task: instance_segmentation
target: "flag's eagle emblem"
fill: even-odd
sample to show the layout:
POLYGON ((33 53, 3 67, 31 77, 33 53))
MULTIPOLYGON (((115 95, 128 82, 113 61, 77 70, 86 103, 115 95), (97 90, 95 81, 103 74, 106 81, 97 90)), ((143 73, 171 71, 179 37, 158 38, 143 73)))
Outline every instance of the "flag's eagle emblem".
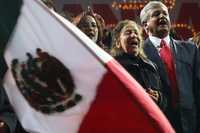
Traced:
POLYGON ((82 98, 82 96, 76 93, 75 92, 75 85, 72 77, 69 70, 66 67, 63 63, 53 56, 48 53, 43 51, 39 48, 37 48, 36 51, 36 57, 35 57, 30 53, 26 52, 27 60, 25 61, 19 61, 19 59, 13 59, 11 65, 12 71, 16 84, 18 87, 20 91, 31 106, 37 110, 42 112, 44 113, 48 113, 61 112, 76 105, 82 98))

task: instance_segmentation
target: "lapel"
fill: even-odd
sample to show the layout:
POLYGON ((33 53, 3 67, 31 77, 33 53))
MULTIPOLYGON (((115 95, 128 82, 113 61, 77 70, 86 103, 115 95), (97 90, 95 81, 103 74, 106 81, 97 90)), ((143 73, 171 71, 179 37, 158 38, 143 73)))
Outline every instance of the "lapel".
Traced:
POLYGON ((187 64, 191 64, 191 56, 188 55, 188 51, 185 49, 183 45, 188 45, 183 43, 183 42, 172 39, 171 38, 170 44, 171 50, 172 48, 173 57, 176 57, 174 58, 174 62, 177 66, 179 62, 182 62, 187 64))
POLYGON ((159 55, 158 51, 152 43, 149 38, 145 41, 144 46, 144 51, 148 58, 149 59, 157 65, 159 74, 160 74, 161 79, 163 79, 169 86, 169 81, 166 70, 165 71, 165 67, 159 55))
POLYGON ((177 41, 171 38, 170 39, 170 48, 172 53, 174 64, 175 69, 176 73, 177 76, 177 70, 176 72, 177 66, 177 60, 180 58, 179 55, 178 53, 177 55, 179 47, 177 44, 177 41))
POLYGON ((176 41, 178 40, 171 39, 170 44, 170 46, 172 50, 175 68, 177 83, 178 86, 180 86, 180 83, 178 82, 182 81, 178 78, 181 77, 181 73, 183 72, 183 68, 180 66, 183 66, 184 64, 184 67, 186 63, 188 65, 186 66, 191 66, 192 62, 191 64, 192 59, 191 56, 190 56, 186 53, 189 53, 185 50, 181 41, 176 41))

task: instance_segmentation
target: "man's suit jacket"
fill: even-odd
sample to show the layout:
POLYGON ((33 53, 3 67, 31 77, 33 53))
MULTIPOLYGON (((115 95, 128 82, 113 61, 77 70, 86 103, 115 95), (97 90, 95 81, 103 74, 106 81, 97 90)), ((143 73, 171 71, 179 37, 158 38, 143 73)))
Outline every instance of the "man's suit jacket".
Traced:
MULTIPOLYGON (((171 49, 174 57, 175 68, 178 88, 179 93, 179 97, 178 108, 180 116, 180 124, 184 133, 195 133, 195 130, 200 128, 200 54, 196 46, 193 44, 189 42, 185 41, 179 41, 171 39, 170 44, 171 49)), ((166 73, 165 67, 159 55, 158 51, 152 43, 149 38, 145 41, 144 48, 144 50, 148 58, 158 66, 158 68, 162 83, 164 86, 165 92, 168 96, 169 102, 171 98, 169 79, 166 73)), ((175 116, 170 116, 173 117, 175 116)))

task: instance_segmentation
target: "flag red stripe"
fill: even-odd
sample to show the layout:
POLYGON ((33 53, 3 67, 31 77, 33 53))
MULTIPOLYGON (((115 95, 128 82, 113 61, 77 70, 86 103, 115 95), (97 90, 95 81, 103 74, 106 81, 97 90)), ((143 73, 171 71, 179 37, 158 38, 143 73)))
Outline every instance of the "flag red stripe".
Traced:
POLYGON ((164 116, 157 107, 144 92, 135 80, 130 77, 125 70, 120 67, 119 64, 114 61, 110 61, 107 65, 108 71, 104 76, 101 82, 98 87, 98 91, 95 102, 94 100, 89 111, 85 117, 80 128, 79 133, 105 133, 109 132, 118 133, 123 133, 121 132, 130 133, 136 132, 145 133, 173 133, 174 131, 164 116), (143 101, 149 101, 148 103, 143 101))

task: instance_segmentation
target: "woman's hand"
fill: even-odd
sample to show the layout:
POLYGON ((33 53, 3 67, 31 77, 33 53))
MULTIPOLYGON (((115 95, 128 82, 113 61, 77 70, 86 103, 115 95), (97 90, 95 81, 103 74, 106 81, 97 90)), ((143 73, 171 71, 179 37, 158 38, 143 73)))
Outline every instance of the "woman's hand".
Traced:
POLYGON ((153 91, 150 87, 149 89, 148 87, 147 92, 152 99, 156 102, 158 102, 159 98, 159 94, 158 91, 154 90, 153 91))

